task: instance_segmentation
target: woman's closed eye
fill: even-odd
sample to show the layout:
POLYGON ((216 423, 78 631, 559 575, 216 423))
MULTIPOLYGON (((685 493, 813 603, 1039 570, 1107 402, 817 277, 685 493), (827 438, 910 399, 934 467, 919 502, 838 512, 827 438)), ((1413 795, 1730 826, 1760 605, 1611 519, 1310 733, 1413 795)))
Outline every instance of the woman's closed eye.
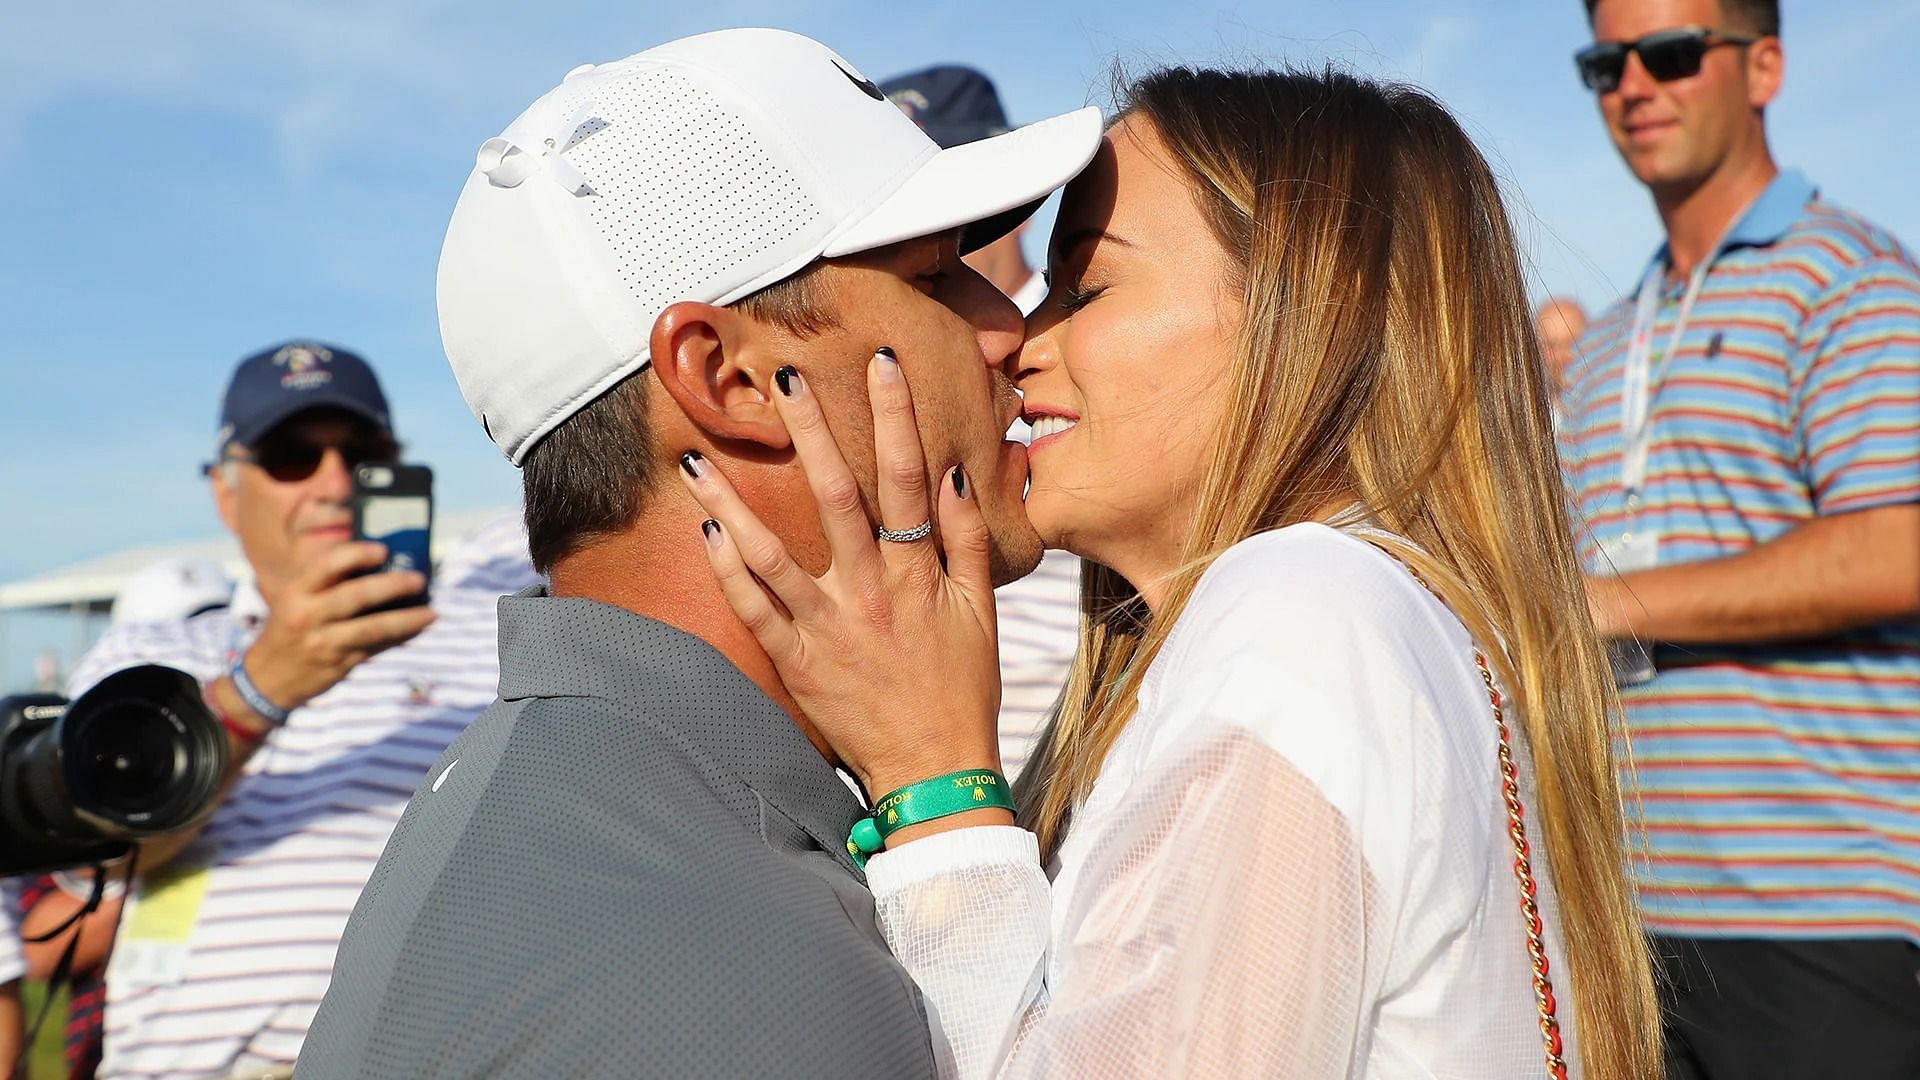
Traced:
POLYGON ((1078 282, 1060 287, 1060 306, 1067 313, 1075 312, 1095 299, 1105 291, 1105 286, 1084 286, 1078 282))
POLYGON ((1042 270, 1042 277, 1050 293, 1057 292, 1059 297, 1058 302, 1063 311, 1071 313, 1083 307, 1105 291, 1105 286, 1089 286, 1083 281, 1078 280, 1056 284, 1058 277, 1051 269, 1042 270))

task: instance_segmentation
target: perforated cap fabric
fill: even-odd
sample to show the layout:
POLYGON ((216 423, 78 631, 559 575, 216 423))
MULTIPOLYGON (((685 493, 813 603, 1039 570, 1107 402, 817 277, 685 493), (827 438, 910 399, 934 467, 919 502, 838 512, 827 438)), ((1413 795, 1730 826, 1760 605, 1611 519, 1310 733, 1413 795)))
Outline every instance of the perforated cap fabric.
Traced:
POLYGON ((539 439, 591 400, 648 363, 651 328, 664 308, 686 299, 725 305, 791 275, 818 258, 852 254, 974 223, 992 222, 967 237, 971 244, 987 243, 1089 162, 1102 136, 1098 109, 1083 109, 963 148, 943 151, 846 60, 812 39, 783 31, 741 28, 681 39, 613 63, 579 67, 482 147, 453 213, 441 255, 437 291, 443 343, 466 401, 491 438, 517 466, 539 439))

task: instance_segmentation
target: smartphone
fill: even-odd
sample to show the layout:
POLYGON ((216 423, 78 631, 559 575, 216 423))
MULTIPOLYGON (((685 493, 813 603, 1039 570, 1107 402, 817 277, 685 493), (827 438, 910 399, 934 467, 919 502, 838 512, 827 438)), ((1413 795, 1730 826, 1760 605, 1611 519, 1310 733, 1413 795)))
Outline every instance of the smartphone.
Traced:
MULTIPOLYGON (((387 561, 376 572, 414 570, 431 578, 432 471, 429 467, 392 462, 366 462, 353 470, 352 511, 354 539, 380 542, 387 547, 387 561)), ((429 598, 427 588, 418 593, 368 610, 381 611, 425 604, 429 598)))

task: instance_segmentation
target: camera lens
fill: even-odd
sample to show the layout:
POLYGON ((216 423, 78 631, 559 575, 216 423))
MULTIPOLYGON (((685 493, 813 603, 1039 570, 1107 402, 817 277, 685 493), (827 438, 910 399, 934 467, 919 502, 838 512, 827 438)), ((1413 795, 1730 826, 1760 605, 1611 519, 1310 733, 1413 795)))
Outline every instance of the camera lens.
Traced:
POLYGON ((141 822, 167 803, 187 760, 184 725, 168 710, 130 701, 107 702, 71 735, 69 784, 97 810, 132 824, 141 822))
POLYGON ((118 672, 69 708, 60 726, 60 753, 67 794, 74 812, 110 835, 143 835, 179 828, 204 811, 217 791, 226 760, 225 734, 200 700, 197 684, 184 675, 155 667, 118 672))
POLYGON ((114 859, 133 842, 185 828, 211 811, 228 763, 226 734, 202 699, 200 685, 186 672, 143 664, 112 673, 71 703, 51 694, 0 697, 0 878, 114 859))

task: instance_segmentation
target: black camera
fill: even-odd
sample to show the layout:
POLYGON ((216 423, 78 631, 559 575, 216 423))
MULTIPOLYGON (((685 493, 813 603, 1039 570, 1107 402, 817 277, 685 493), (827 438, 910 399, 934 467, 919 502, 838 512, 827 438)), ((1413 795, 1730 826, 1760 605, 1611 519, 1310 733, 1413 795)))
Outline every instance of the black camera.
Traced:
POLYGON ((133 843, 189 827, 212 810, 228 760, 226 737, 191 676, 172 668, 148 664, 112 673, 71 703, 54 694, 26 694, 0 698, 0 878, 98 863, 124 854, 133 843))

